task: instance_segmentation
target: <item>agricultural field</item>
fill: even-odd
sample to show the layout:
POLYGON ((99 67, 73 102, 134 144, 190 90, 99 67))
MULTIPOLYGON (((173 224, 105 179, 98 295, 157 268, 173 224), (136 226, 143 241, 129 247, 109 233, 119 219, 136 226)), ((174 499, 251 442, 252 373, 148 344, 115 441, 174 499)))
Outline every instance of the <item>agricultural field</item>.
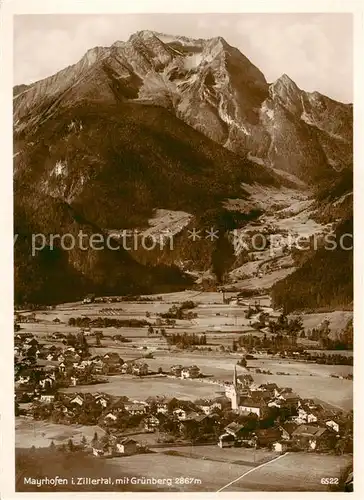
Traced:
POLYGON ((224 490, 232 492, 235 491, 327 491, 329 486, 321 484, 321 478, 326 477, 336 478, 340 479, 341 474, 352 464, 352 455, 347 455, 337 456, 303 453, 289 453, 282 456, 278 459, 266 464, 261 468, 253 471, 224 490))
POLYGON ((348 380, 340 380, 332 378, 314 377, 305 376, 299 377, 285 376, 253 375, 254 379, 257 383, 274 382, 283 387, 290 387, 303 398, 311 398, 319 402, 343 411, 349 411, 353 409, 353 383, 348 380))
MULTIPOLYGON (((196 364, 205 376, 204 380, 179 380, 168 378, 146 378, 110 377, 110 383, 81 387, 77 387, 77 391, 103 391, 115 395, 124 395, 136 399, 155 394, 176 396, 185 399, 216 396, 222 388, 211 383, 212 378, 220 382, 231 381, 233 367, 241 355, 234 353, 225 353, 220 351, 220 346, 231 347, 233 340, 244 334, 264 335, 252 328, 251 324, 255 318, 245 319, 245 313, 249 306, 257 302, 272 316, 280 314, 271 308, 269 296, 251 297, 243 301, 243 305, 223 304, 222 294, 218 292, 187 291, 151 296, 152 301, 84 304, 78 303, 58 305, 55 310, 37 311, 36 316, 39 322, 22 324, 22 331, 31 332, 44 343, 45 336, 55 332, 76 333, 80 328, 67 326, 69 318, 80 316, 96 317, 101 316, 108 316, 108 312, 112 311, 112 317, 118 319, 144 319, 154 324, 159 314, 165 312, 174 304, 180 304, 187 300, 192 300, 198 304, 194 311, 198 317, 190 320, 177 320, 175 327, 165 326, 166 332, 206 334, 207 344, 213 351, 181 351, 174 347, 169 347, 159 331, 160 327, 154 326, 154 335, 148 335, 148 328, 125 327, 121 328, 103 328, 104 337, 101 342, 101 347, 96 347, 95 336, 87 337, 92 355, 115 351, 125 360, 141 358, 151 352, 154 359, 145 359, 150 369, 157 372, 159 368, 167 372, 174 363, 186 366, 196 364), (125 343, 114 342, 111 337, 120 333, 131 342, 125 343), (57 317, 62 323, 52 323, 57 317)), ((275 382, 280 386, 288 386, 303 397, 318 399, 340 409, 350 410, 352 406, 352 381, 329 376, 345 377, 353 372, 352 366, 330 365, 322 365, 282 359, 258 354, 257 359, 249 361, 248 365, 256 382, 275 382), (256 369, 270 371, 273 375, 255 374, 256 369)), ((329 319, 332 323, 333 328, 343 328, 352 313, 348 311, 338 311, 334 313, 320 313, 303 315, 303 322, 307 329, 317 326, 325 319, 329 319)), ((317 343, 300 338, 313 350, 317 347, 317 343)), ((58 342, 49 340, 45 342, 57 345, 58 342)), ((233 292, 225 296, 234 296, 233 292)))
POLYGON ((15 443, 16 447, 29 448, 33 446, 38 447, 48 447, 53 440, 56 445, 66 443, 71 438, 74 444, 80 443, 83 435, 90 443, 96 431, 100 438, 105 434, 104 430, 97 426, 70 425, 56 424, 44 421, 39 421, 23 417, 15 417, 15 443))
POLYGON ((306 314, 302 315, 304 328, 307 329, 317 328, 323 321, 328 320, 330 323, 330 328, 333 334, 345 328, 349 320, 353 319, 353 311, 331 311, 333 312, 321 313, 314 313, 306 314))
MULTIPOLYGON (((174 479, 184 477, 190 478, 191 484, 174 485, 180 492, 218 491, 222 488, 224 492, 253 491, 328 491, 328 486, 321 484, 321 477, 339 477, 352 462, 352 455, 335 456, 301 453, 290 453, 280 456, 262 452, 262 462, 252 462, 253 450, 238 449, 233 457, 230 450, 220 450, 212 445, 208 451, 205 447, 192 447, 189 453, 190 447, 180 448, 173 453, 159 452, 152 455, 142 455, 125 458, 114 458, 109 460, 110 474, 114 473, 114 467, 118 467, 123 476, 136 476, 150 478, 169 478, 174 479), (225 460, 219 457, 226 453, 225 460)), ((165 485, 160 488, 166 490, 165 485)))
POLYGON ((139 378, 122 375, 120 376, 112 376, 108 377, 109 383, 72 387, 62 390, 62 392, 104 392, 114 396, 125 396, 137 400, 144 400, 151 396, 158 396, 174 397, 185 400, 193 400, 201 398, 211 398, 220 396, 223 389, 219 385, 204 383, 198 380, 187 380, 175 379, 167 377, 145 377, 139 378))
MULTIPOLYGON (((153 453, 153 454, 131 456, 126 459, 122 458, 113 458, 108 461, 112 473, 116 468, 122 471, 122 476, 127 476, 131 477, 136 476, 150 478, 172 479, 174 484, 172 490, 184 492, 210 491, 216 491, 226 483, 235 479, 245 472, 249 471, 252 467, 212 461, 209 460, 190 458, 183 456, 175 456, 162 453, 153 453), (176 484, 176 480, 182 477, 196 480, 194 484, 176 484)), ((164 485, 159 488, 155 485, 155 489, 172 491, 164 485)), ((140 492, 144 488, 140 485, 140 492)))
MULTIPOLYGON (((39 448, 30 455, 25 452, 26 446, 22 445, 22 449, 17 449, 17 491, 31 491, 32 487, 24 487, 24 476, 42 477, 57 469, 59 476, 69 478, 69 486, 64 490, 72 490, 71 477, 88 477, 92 478, 111 477, 114 484, 110 487, 101 485, 91 488, 96 491, 178 491, 182 492, 215 491, 233 492, 246 491, 328 491, 328 486, 321 484, 321 477, 341 477, 343 473, 352 463, 352 455, 335 456, 303 453, 290 453, 280 456, 266 450, 228 449, 220 449, 216 446, 194 446, 159 448, 151 453, 126 457, 117 457, 105 460, 88 455, 52 452, 47 448, 39 448), (144 483, 153 478, 165 483, 160 485, 134 484, 137 479, 144 483), (117 483, 116 480, 129 481, 129 484, 117 483)), ((65 426, 55 426, 54 432, 62 433, 65 426)), ((77 490, 91 490, 87 486, 77 490)), ((64 433, 63 439, 68 439, 64 433)))
MULTIPOLYGON (((156 352, 153 359, 146 360, 151 370, 157 371, 161 367, 165 372, 174 364, 188 365, 196 364, 208 378, 197 380, 185 380, 162 377, 147 377, 139 378, 122 375, 109 377, 109 383, 67 388, 64 392, 104 392, 117 396, 125 396, 135 399, 156 395, 172 396, 188 400, 194 400, 202 397, 206 398, 221 395, 224 387, 211 383, 214 378, 222 383, 232 381, 232 371, 237 358, 232 356, 215 356, 210 353, 203 355, 193 355, 176 353, 156 352)), ((353 381, 333 378, 329 374, 344 375, 352 372, 352 367, 337 365, 318 365, 313 363, 293 362, 291 366, 286 362, 282 365, 276 360, 263 360, 252 360, 251 363, 273 373, 273 375, 257 374, 252 370, 251 372, 256 383, 276 382, 279 387, 290 387, 302 397, 316 399, 321 402, 345 411, 351 410, 353 405, 353 381), (277 370, 292 375, 276 375, 277 370)), ((246 373, 244 369, 237 367, 238 375, 246 373)))
POLYGON ((178 456, 197 459, 221 462, 228 462, 232 464, 244 465, 246 466, 255 467, 272 459, 279 456, 276 452, 263 448, 258 449, 246 448, 224 448, 222 449, 216 445, 194 446, 189 446, 181 447, 170 445, 162 450, 159 448, 154 448, 155 451, 169 455, 178 456))

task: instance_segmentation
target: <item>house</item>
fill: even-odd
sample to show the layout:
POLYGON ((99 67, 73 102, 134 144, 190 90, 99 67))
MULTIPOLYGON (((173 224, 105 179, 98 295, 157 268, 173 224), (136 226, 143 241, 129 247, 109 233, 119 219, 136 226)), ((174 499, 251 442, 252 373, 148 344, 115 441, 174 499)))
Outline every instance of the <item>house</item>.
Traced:
POLYGON ((103 356, 103 360, 107 365, 116 367, 120 367, 124 362, 120 357, 118 353, 114 352, 108 352, 103 356))
POLYGON ((286 440, 287 441, 292 439, 292 435, 298 426, 299 425, 293 422, 285 422, 284 424, 279 427, 279 428, 281 432, 281 436, 282 440, 286 440))
POLYGON ((286 452, 288 448, 288 444, 286 442, 282 441, 277 441, 272 444, 272 449, 276 452, 280 453, 284 453, 286 452))
POLYGON ((178 419, 179 420, 186 420, 188 411, 182 408, 178 408, 174 410, 173 413, 178 419))
POLYGON ((148 365, 145 363, 134 363, 132 367, 132 374, 134 375, 143 376, 148 375, 148 365))
POLYGON ((30 378, 29 374, 28 376, 20 376, 17 381, 20 384, 25 384, 29 383, 30 379, 30 378))
POLYGON ((326 426, 332 429, 337 433, 339 433, 340 426, 339 425, 335 420, 329 420, 325 422, 326 426))
POLYGON ((258 390, 250 391, 249 397, 254 399, 256 400, 260 400, 258 399, 264 400, 268 402, 271 398, 271 392, 267 390, 260 389, 258 390))
POLYGON ((65 372, 66 368, 66 366, 64 362, 62 361, 59 365, 59 369, 61 372, 65 372))
POLYGON ((181 378, 183 379, 192 378, 190 379, 198 378, 200 375, 200 370, 196 365, 192 365, 194 366, 186 367, 182 368, 181 373, 181 378))
POLYGON ((104 421, 107 422, 107 421, 111 421, 115 422, 117 419, 117 411, 111 411, 104 417, 104 421))
POLYGON ((25 342, 25 344, 29 346, 36 347, 40 344, 38 342, 33 336, 32 338, 28 338, 25 342))
POLYGON ((114 436, 110 436, 110 437, 105 443, 102 438, 100 443, 100 441, 94 444, 92 450, 94 456, 101 457, 108 457, 124 455, 125 456, 134 454, 138 452, 138 442, 128 437, 120 438, 114 436))
POLYGON ((296 418, 295 419, 297 423, 313 423, 318 421, 318 416, 315 410, 316 409, 310 409, 310 407, 306 405, 305 405, 298 407, 298 414, 296 418))
POLYGON ((244 425, 238 424, 237 422, 233 422, 229 424, 224 428, 225 434, 228 434, 234 436, 234 438, 236 438, 240 437, 243 433, 244 429, 244 425))
POLYGON ((83 300, 83 304, 87 304, 92 303, 95 301, 95 294, 88 294, 83 300))
POLYGON ((187 421, 195 421, 200 423, 204 420, 208 418, 205 414, 202 415, 199 413, 192 410, 190 410, 186 412, 186 417, 182 420, 187 421))
POLYGON ((66 339, 67 337, 66 335, 59 332, 54 332, 52 335, 52 339, 66 339))
POLYGON ((165 416, 168 412, 168 406, 169 402, 174 398, 164 398, 166 399, 157 398, 156 403, 156 409, 157 413, 164 414, 165 416))
POLYGON ((215 422, 217 420, 217 416, 213 414, 211 415, 202 414, 195 412, 191 412, 187 417, 187 421, 193 421, 203 425, 208 424, 211 422, 215 422))
POLYGON ((283 403, 282 399, 276 398, 274 398, 267 402, 267 406, 271 408, 271 407, 280 408, 284 407, 284 401, 283 403))
POLYGON ((262 400, 258 400, 251 398, 243 398, 239 403, 238 411, 242 414, 248 414, 252 413, 257 415, 260 419, 264 415, 267 409, 268 408, 266 403, 262 400))
POLYGON ((126 374, 131 374, 132 372, 133 362, 131 361, 126 361, 122 364, 121 369, 121 373, 126 374))
POLYGON ((92 448, 92 452, 94 456, 99 457, 108 457, 112 456, 112 448, 108 446, 101 446, 103 445, 96 443, 92 448))
POLYGON ((154 415, 149 415, 143 420, 144 428, 146 432, 154 432, 158 427, 160 422, 159 421, 158 417, 154 415))
POLYGON ((104 408, 108 406, 109 400, 109 398, 108 397, 101 394, 97 394, 96 396, 95 394, 95 403, 98 404, 99 404, 104 407, 104 408))
POLYGON ((126 411, 132 415, 140 415, 145 414, 147 409, 147 405, 145 404, 140 403, 136 403, 132 402, 134 403, 126 403, 124 406, 126 411))
POLYGON ((84 404, 84 400, 82 396, 78 394, 74 397, 74 398, 70 400, 71 405, 72 404, 76 404, 80 406, 82 406, 84 404))
POLYGON ((310 450, 315 450, 320 445, 320 441, 322 440, 324 435, 329 432, 327 428, 318 425, 312 424, 301 424, 294 430, 292 434, 292 438, 296 444, 303 448, 307 448, 310 450))
POLYGON ((254 380, 251 374, 246 374, 242 375, 239 375, 237 378, 237 383, 243 387, 248 388, 251 386, 254 381, 254 380))
POLYGON ((218 417, 215 415, 209 415, 201 414, 194 412, 190 412, 185 420, 181 420, 179 427, 182 432, 192 430, 195 434, 197 430, 197 433, 201 436, 215 436, 216 425, 218 422, 218 417))
POLYGON ((236 438, 235 439, 234 435, 227 433, 223 433, 225 434, 220 435, 217 443, 220 448, 229 447, 230 447, 234 446, 236 438))
POLYGON ((267 384, 262 384, 258 387, 262 390, 268 391, 272 393, 272 395, 275 395, 276 391, 279 389, 277 384, 275 383, 265 383, 267 384))
POLYGON ((92 366, 95 373, 98 374, 102 374, 104 369, 104 363, 100 360, 102 359, 94 359, 92 362, 92 366))
POLYGON ((85 368, 93 365, 93 361, 91 360, 84 360, 80 361, 80 362, 78 366, 81 369, 85 369, 85 368))
POLYGON ((46 377, 40 380, 39 379, 39 384, 44 390, 47 386, 49 388, 53 386, 54 382, 54 380, 52 377, 48 376, 46 376, 46 377))
POLYGON ((300 396, 295 393, 291 391, 287 392, 283 392, 280 394, 280 398, 284 401, 286 407, 287 406, 288 406, 296 408, 298 405, 301 399, 300 396))
POLYGON ((281 430, 278 428, 269 428, 265 429, 257 429, 255 432, 257 443, 258 446, 263 447, 271 447, 275 442, 280 440, 281 438, 281 430))
POLYGON ((137 453, 138 449, 138 442, 130 438, 126 437, 115 443, 115 453, 121 455, 132 455, 137 453))
POLYGON ((216 410, 220 410, 223 408, 222 407, 221 403, 217 402, 209 401, 205 400, 207 401, 203 401, 196 403, 199 408, 203 411, 205 415, 210 415, 216 411, 216 410))
POLYGON ((69 353, 65 353, 64 357, 65 357, 64 361, 67 363, 72 364, 77 366, 77 365, 81 359, 80 355, 78 353, 74 353, 70 352, 69 353))
POLYGON ((54 399, 55 399, 55 395, 53 394, 42 394, 40 397, 40 402, 48 404, 53 403, 54 399))
POLYGON ((177 377, 181 377, 182 367, 183 369, 182 365, 173 365, 170 369, 170 373, 175 376, 177 377))
POLYGON ((64 351, 64 353, 75 353, 76 351, 75 347, 71 346, 69 347, 67 347, 64 351))

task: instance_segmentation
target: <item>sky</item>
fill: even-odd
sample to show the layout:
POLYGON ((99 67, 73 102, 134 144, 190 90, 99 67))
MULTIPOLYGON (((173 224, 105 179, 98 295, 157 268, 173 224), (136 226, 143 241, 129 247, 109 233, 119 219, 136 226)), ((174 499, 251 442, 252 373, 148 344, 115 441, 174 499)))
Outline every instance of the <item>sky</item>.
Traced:
POLYGON ((334 99, 344 102, 353 102, 353 35, 351 14, 336 13, 314 14, 301 13, 287 14, 206 14, 138 14, 88 15, 80 14, 60 15, 16 15, 14 21, 14 84, 28 84, 47 77, 78 61, 88 49, 97 46, 109 46, 119 40, 127 40, 132 33, 146 29, 176 35, 182 35, 197 38, 210 38, 220 35, 231 45, 236 47, 262 71, 268 82, 272 82, 285 73, 293 79, 301 89, 308 91, 318 91, 334 99))

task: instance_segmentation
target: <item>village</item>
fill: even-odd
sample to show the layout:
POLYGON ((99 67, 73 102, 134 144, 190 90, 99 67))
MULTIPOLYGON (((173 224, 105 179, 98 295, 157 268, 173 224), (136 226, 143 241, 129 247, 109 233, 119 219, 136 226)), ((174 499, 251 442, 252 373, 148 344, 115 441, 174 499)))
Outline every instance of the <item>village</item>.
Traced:
MULTIPOLYGON (((257 452, 263 453, 263 461, 289 453, 343 457, 351 457, 353 442, 353 413, 301 394, 294 385, 300 374, 275 372, 284 385, 269 379, 272 370, 257 368, 275 357, 275 363, 289 363, 289 367, 317 367, 317 354, 307 354, 297 342, 298 334, 291 336, 289 345, 275 334, 274 344, 264 331, 260 338, 247 334, 236 337, 237 324, 232 324, 223 332, 212 332, 207 328, 196 328, 196 320, 202 316, 204 306, 188 301, 168 303, 156 312, 156 301, 124 301, 115 315, 112 308, 95 309, 99 306, 93 297, 77 305, 48 311, 16 312, 14 342, 15 372, 15 411, 21 448, 21 429, 34 422, 34 430, 43 423, 70 429, 67 439, 58 439, 56 434, 47 438, 49 447, 68 452, 82 451, 96 458, 112 458, 153 453, 178 453, 182 449, 204 450, 204 454, 225 453, 228 462, 233 449, 254 465, 257 452), (95 431, 72 433, 72 429, 81 428, 95 431), (211 371, 209 363, 215 363, 217 367, 211 371), (147 305, 151 311, 140 313, 147 305), (292 379, 292 387, 286 383, 292 379)), ((276 326, 282 320, 282 315, 267 313, 268 307, 219 305, 219 311, 228 310, 235 319, 239 306, 242 322, 265 328, 269 321, 276 326)), ((324 360, 330 363, 327 368, 344 370, 341 375, 326 372, 325 380, 341 379, 336 383, 350 383, 352 366, 338 353, 324 360)), ((221 321, 221 313, 215 313, 213 320, 221 321)), ((295 330, 295 323, 288 321, 288 327, 295 330)), ((302 381, 309 378, 301 374, 302 381)))
MULTIPOLYGON (((45 338, 47 342, 43 343, 34 335, 17 328, 14 347, 15 362, 16 415, 39 420, 46 420, 65 425, 77 424, 98 425, 107 432, 108 439, 104 439, 103 446, 95 442, 89 449, 97 456, 108 454, 124 454, 126 449, 135 453, 140 447, 136 441, 128 438, 128 447, 120 447, 120 442, 126 439, 125 433, 153 433, 157 435, 156 444, 169 443, 207 443, 221 447, 268 447, 283 454, 286 450, 317 451, 332 453, 350 453, 352 444, 352 416, 316 403, 313 399, 301 397, 289 387, 280 387, 275 383, 256 383, 249 369, 249 363, 245 356, 239 356, 235 363, 231 360, 231 381, 207 380, 221 386, 220 396, 210 399, 200 398, 193 401, 158 395, 142 399, 131 399, 125 396, 116 396, 97 390, 100 383, 104 390, 107 376, 121 376, 120 382, 131 380, 167 378, 185 380, 199 380, 203 383, 204 375, 198 366, 177 364, 155 370, 148 366, 149 353, 132 360, 123 360, 116 350, 91 355, 88 339, 93 336, 97 347, 104 334, 100 330, 82 329, 76 334, 53 333, 45 338), (236 362, 243 374, 237 376, 236 362), (78 385, 82 387, 82 392, 77 390, 78 385)), ((24 319, 27 323, 35 319, 34 313, 24 319)), ((54 320, 55 327, 60 320, 54 320)))

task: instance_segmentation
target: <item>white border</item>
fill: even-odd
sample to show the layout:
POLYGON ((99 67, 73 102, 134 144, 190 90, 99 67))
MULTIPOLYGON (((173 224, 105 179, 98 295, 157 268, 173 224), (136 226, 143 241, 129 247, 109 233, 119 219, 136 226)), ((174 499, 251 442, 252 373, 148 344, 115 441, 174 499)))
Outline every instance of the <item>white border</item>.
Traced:
MULTIPOLYGON (((0 171, 0 198, 3 207, 0 214, 1 232, 1 286, 0 323, 3 343, 0 356, 1 404, 1 462, 0 473, 1 483, 0 497, 6 499, 17 497, 37 498, 37 494, 15 493, 14 446, 15 439, 13 409, 14 404, 13 391, 13 277, 12 160, 12 108, 13 62, 12 57, 13 35, 13 14, 62 14, 154 13, 245 13, 261 13, 315 12, 320 13, 345 12, 354 14, 354 66, 355 70, 354 99, 355 146, 354 151, 354 210, 355 214, 354 229, 356 242, 355 249, 355 338, 354 392, 355 446, 354 463, 355 491, 351 498, 364 494, 363 454, 364 440, 363 426, 364 418, 361 385, 364 381, 361 358, 364 340, 364 309, 360 302, 364 296, 364 260, 359 251, 364 247, 364 235, 360 233, 361 221, 360 215, 363 208, 364 177, 362 171, 364 162, 363 145, 364 116, 363 93, 364 84, 363 73, 363 9, 361 0, 254 0, 240 2, 231 0, 210 1, 185 0, 181 2, 166 0, 140 0, 126 4, 118 0, 2 0, 0 10, 0 38, 1 78, 0 109, 2 165, 0 171)), ((243 493, 246 498, 315 498, 332 497, 333 493, 243 493)), ((120 493, 75 493, 81 497, 109 498, 120 493)), ((212 497, 217 493, 187 493, 196 498, 208 495, 212 497)), ((160 493, 138 493, 139 497, 158 497, 160 493)), ((56 493, 57 498, 72 498, 75 494, 56 493)), ((40 493, 42 499, 52 498, 56 494, 40 493)), ((241 498, 242 493, 228 493, 232 497, 241 498)), ((127 497, 136 493, 122 493, 127 497)), ((344 494, 337 492, 336 497, 344 494)))

